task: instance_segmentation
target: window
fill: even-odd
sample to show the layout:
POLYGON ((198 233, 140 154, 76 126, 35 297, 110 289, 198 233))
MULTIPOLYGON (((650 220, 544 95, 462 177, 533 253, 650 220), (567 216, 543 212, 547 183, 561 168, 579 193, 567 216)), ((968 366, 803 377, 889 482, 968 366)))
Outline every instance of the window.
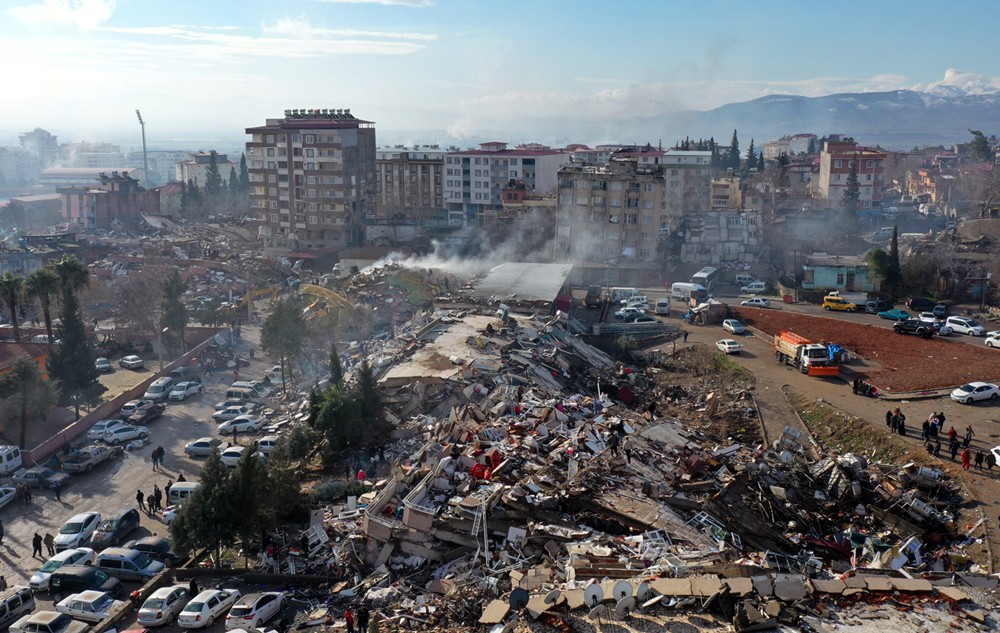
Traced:
POLYGON ((266 155, 269 157, 274 157, 275 155, 275 149, 273 148, 267 148, 266 155))
POLYGON ((834 168, 842 168, 843 162, 842 160, 834 160, 834 168))
POLYGON ((572 194, 563 194, 559 196, 559 205, 568 205, 572 204, 573 197, 572 194))
POLYGON ((581 205, 588 205, 589 203, 589 196, 583 195, 581 196, 577 196, 576 199, 576 204, 581 205))
POLYGON ((611 198, 611 206, 614 207, 621 207, 622 205, 622 199, 620 198, 611 198))
POLYGON ((274 213, 270 213, 272 214, 269 214, 269 221, 272 223, 277 223, 279 222, 279 218, 278 214, 274 213))
POLYGON ((315 150, 311 148, 304 149, 304 153, 305 157, 311 157, 309 158, 315 157, 315 150))
POLYGON ((616 191, 620 191, 624 189, 624 183, 620 181, 615 181, 611 183, 611 190, 616 191))
POLYGON ((844 283, 844 272, 842 271, 838 271, 837 276, 837 282, 835 282, 839 285, 843 285, 844 283))
POLYGON ((874 164, 874 161, 872 160, 867 160, 866 163, 866 167, 869 168, 873 168, 874 164))
POLYGON ((605 204, 605 198, 602 196, 594 196, 592 200, 592 204, 595 206, 604 206, 605 204))
POLYGON ((313 225, 318 224, 318 219, 316 215, 309 215, 308 218, 308 223, 313 225))
POLYGON ((644 183, 643 187, 643 191, 648 192, 653 192, 655 189, 655 185, 652 183, 644 183))
POLYGON ((625 223, 628 224, 633 225, 637 224, 637 219, 639 217, 635 214, 626 214, 625 217, 625 223))
POLYGON ((639 249, 638 254, 639 259, 644 260, 649 260, 651 256, 651 252, 650 249, 639 249))
POLYGON ((306 144, 313 144, 315 141, 315 136, 311 134, 306 134, 304 138, 306 144))

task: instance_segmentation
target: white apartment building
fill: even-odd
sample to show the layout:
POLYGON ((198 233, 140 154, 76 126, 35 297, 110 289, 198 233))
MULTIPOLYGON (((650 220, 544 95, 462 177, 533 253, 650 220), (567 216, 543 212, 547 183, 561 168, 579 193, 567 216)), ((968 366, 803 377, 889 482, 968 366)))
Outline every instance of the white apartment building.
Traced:
MULTIPOLYGON (((177 181, 176 170, 176 164, 189 158, 192 152, 188 150, 147 150, 146 160, 149 170, 148 184, 143 186, 156 186, 170 182, 177 181)), ((129 153, 126 159, 129 165, 144 166, 144 156, 140 149, 129 153)), ((228 171, 222 176, 228 179, 228 171)))
POLYGON ((530 149, 507 149, 507 144, 502 142, 481 143, 478 150, 453 151, 446 154, 444 169, 444 201, 448 214, 448 223, 453 226, 479 226, 484 224, 487 214, 494 214, 503 209, 502 190, 512 182, 520 182, 537 193, 549 193, 555 190, 559 167, 570 162, 570 154, 561 151, 534 146, 530 149))
POLYGON ((811 145, 815 146, 817 138, 815 134, 797 134, 790 136, 785 136, 775 141, 770 141, 765 143, 763 149, 764 158, 768 161, 773 161, 778 159, 781 154, 791 157, 800 154, 807 154, 811 145))
MULTIPOLYGON (((178 182, 187 183, 191 181, 197 186, 203 188, 207 181, 207 173, 211 163, 211 152, 196 152, 190 154, 187 158, 176 163, 174 179, 178 182)), ((216 153, 216 164, 223 183, 227 184, 231 168, 235 170, 239 175, 239 166, 238 162, 231 161, 226 154, 216 153)))

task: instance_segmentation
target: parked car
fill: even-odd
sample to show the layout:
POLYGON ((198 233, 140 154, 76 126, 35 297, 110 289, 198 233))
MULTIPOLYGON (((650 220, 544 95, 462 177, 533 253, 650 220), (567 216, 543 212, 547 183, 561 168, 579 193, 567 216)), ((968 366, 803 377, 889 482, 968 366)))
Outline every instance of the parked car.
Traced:
POLYGON ((212 450, 217 450, 221 452, 228 448, 229 444, 219 438, 205 437, 186 443, 184 449, 185 453, 190 457, 206 457, 210 454, 212 450))
POLYGON ((143 626, 148 627, 158 626, 171 623, 177 616, 188 601, 188 587, 183 585, 160 587, 150 595, 140 608, 138 614, 138 623, 143 626))
POLYGON ((646 311, 643 309, 638 307, 630 306, 615 311, 614 316, 618 319, 627 319, 627 317, 631 316, 635 317, 645 315, 646 311))
POLYGON ((996 400, 1000 395, 1000 388, 994 384, 976 381, 968 383, 959 387, 952 391, 950 398, 964 404, 982 400, 996 400))
POLYGON ((654 317, 647 315, 641 315, 634 318, 631 322, 638 323, 656 323, 660 321, 654 317))
POLYGON ((891 309, 876 313, 878 317, 884 319, 898 321, 903 321, 912 318, 911 314, 904 310, 898 309, 891 309))
POLYGON ((202 386, 200 382, 192 381, 186 381, 177 384, 169 394, 168 399, 170 401, 184 401, 190 396, 200 394, 202 390, 202 386))
POLYGON ((91 565, 96 559, 96 553, 92 548, 78 547, 65 550, 48 559, 36 573, 31 576, 29 583, 30 588, 34 591, 47 591, 49 587, 49 580, 52 574, 64 566, 73 565, 91 565))
POLYGON ((918 318, 920 322, 925 324, 934 329, 937 334, 941 336, 946 336, 952 334, 953 332, 952 328, 936 318, 932 312, 921 312, 918 318))
POLYGON ((742 335, 747 333, 747 329, 740 321, 733 319, 728 319, 723 321, 723 330, 733 334, 742 335))
POLYGON ((117 546, 132 532, 140 526, 140 517, 138 511, 133 508, 125 508, 107 517, 100 522, 91 539, 92 545, 98 548, 117 546))
POLYGON ((17 498, 17 490, 12 487, 5 487, 0 487, 0 509, 1 509, 13 501, 17 498))
POLYGON ((135 413, 142 410, 154 407, 156 404, 153 400, 138 399, 129 401, 121 408, 119 412, 122 419, 126 419, 135 413))
POLYGON ((252 413, 251 409, 246 405, 238 405, 236 406, 231 406, 213 413, 211 417, 217 422, 222 422, 242 416, 248 415, 252 413))
POLYGON ((251 415, 242 415, 223 422, 217 426, 219 435, 229 435, 235 433, 250 433, 259 431, 263 425, 264 421, 260 418, 255 417, 251 415))
POLYGON ((920 337, 929 339, 936 333, 936 329, 924 322, 917 319, 912 318, 901 321, 894 322, 893 328, 894 332, 901 334, 915 334, 920 337))
POLYGON ((926 311, 933 311, 936 304, 932 301, 925 298, 918 297, 909 299, 906 303, 906 306, 912 310, 917 312, 926 311))
POLYGON ((220 458, 223 464, 230 468, 235 468, 242 457, 246 449, 246 446, 231 446, 220 454, 220 458))
POLYGON ((165 566, 162 562, 155 560, 146 553, 136 550, 113 547, 100 552, 95 565, 106 573, 125 581, 136 581, 144 583, 164 570, 165 566))
POLYGON ((716 342, 716 347, 727 354, 737 354, 741 352, 741 347, 739 343, 732 339, 722 339, 716 342))
POLYGON ((124 601, 115 600, 113 596, 104 591, 88 590, 78 593, 71 594, 56 604, 56 610, 77 620, 93 623, 98 623, 107 618, 112 612, 116 612, 125 605, 124 601))
POLYGON ((130 541, 125 544, 124 548, 137 550, 146 553, 152 558, 161 562, 168 566, 172 566, 181 561, 184 557, 175 552, 172 546, 172 542, 168 537, 154 535, 130 541))
POLYGON ((991 331, 986 334, 986 337, 984 342, 987 347, 996 348, 1000 348, 1000 329, 995 331, 991 331))
POLYGON ((107 443, 114 446, 118 444, 136 439, 144 439, 148 438, 148 431, 146 427, 140 426, 135 426, 128 424, 112 428, 106 431, 102 440, 107 443))
POLYGON ((948 316, 949 308, 948 304, 941 303, 937 303, 932 310, 932 312, 936 318, 944 320, 948 316))
POLYGON ((90 511, 75 515, 65 523, 55 537, 55 546, 57 551, 61 551, 79 547, 88 541, 96 530, 101 520, 101 513, 90 511))
POLYGON ((822 309, 829 311, 838 311, 853 312, 857 309, 857 305, 838 296, 829 295, 823 298, 822 309))
POLYGON ((762 297, 755 297, 747 300, 741 301, 741 306, 764 308, 770 307, 770 300, 766 298, 762 297))
POLYGON ((11 625, 8 629, 10 633, 86 633, 90 627, 82 622, 75 621, 70 615, 53 611, 39 611, 24 616, 11 625))
POLYGON ((133 426, 144 426, 148 423, 162 416, 166 409, 165 405, 154 403, 152 407, 142 408, 126 418, 126 422, 133 426))
POLYGON ((268 435, 261 438, 255 443, 258 451, 265 455, 269 455, 278 445, 280 441, 278 435, 268 435))
POLYGON ((95 360, 95 369, 100 373, 110 373, 114 372, 114 367, 107 358, 102 357, 95 360))
POLYGON ((282 379, 282 374, 281 365, 276 365, 266 371, 265 375, 271 382, 280 384, 282 379))
POLYGON ((120 419, 109 419, 98 421, 91 426, 87 433, 87 438, 91 440, 102 440, 104 436, 105 431, 111 428, 124 425, 124 421, 120 419))
POLYGON ((236 406, 246 406, 252 410, 255 408, 254 404, 242 398, 228 398, 227 400, 219 402, 214 405, 214 410, 217 411, 236 406))
POLYGON ((178 627, 190 629, 209 627, 240 598, 241 594, 237 589, 212 589, 203 591, 196 596, 182 609, 177 618, 178 627))
POLYGON ((986 332, 985 328, 974 319, 966 317, 950 316, 946 318, 945 323, 952 328, 954 332, 974 336, 984 336, 986 332))
POLYGON ((865 307, 866 314, 877 314, 884 311, 892 310, 894 306, 891 302, 887 300, 878 299, 866 302, 865 307))
POLYGON ((240 598, 227 614, 225 627, 227 631, 239 628, 246 629, 258 628, 279 614, 284 609, 285 597, 284 592, 267 592, 249 594, 240 598))
POLYGON ((69 477, 67 474, 57 472, 50 468, 41 466, 37 466, 29 469, 19 469, 13 474, 12 478, 13 484, 25 484, 32 487, 43 488, 51 488, 64 485, 69 477))
POLYGON ((119 364, 122 368, 131 369, 140 369, 144 368, 144 363, 143 359, 136 355, 129 355, 119 359, 119 364))
POLYGON ((95 444, 72 450, 74 451, 62 460, 62 468, 67 473, 79 473, 90 472, 96 466, 115 457, 115 451, 107 446, 102 444, 95 444))

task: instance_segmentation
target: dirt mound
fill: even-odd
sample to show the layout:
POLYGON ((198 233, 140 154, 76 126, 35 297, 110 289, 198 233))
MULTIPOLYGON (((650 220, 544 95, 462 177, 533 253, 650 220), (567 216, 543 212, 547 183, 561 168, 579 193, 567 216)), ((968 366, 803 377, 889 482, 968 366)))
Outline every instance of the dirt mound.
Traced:
POLYGON ((885 328, 872 325, 849 322, 834 318, 800 314, 785 311, 742 307, 734 311, 741 321, 773 336, 785 328, 812 340, 837 343, 871 363, 870 381, 880 388, 895 391, 931 389, 957 385, 976 380, 994 380, 1000 378, 1000 354, 991 349, 964 344, 955 339, 958 335, 945 339, 934 338, 927 340, 914 336, 897 334, 885 328))

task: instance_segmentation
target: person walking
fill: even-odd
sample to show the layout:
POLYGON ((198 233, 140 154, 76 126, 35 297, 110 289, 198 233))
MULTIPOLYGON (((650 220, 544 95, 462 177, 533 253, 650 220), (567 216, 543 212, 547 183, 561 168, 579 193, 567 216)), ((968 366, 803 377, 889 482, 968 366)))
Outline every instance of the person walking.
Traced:
POLYGON ((167 483, 163 492, 163 496, 169 498, 169 494, 174 484, 173 480, 171 478, 167 483))
POLYGON ((957 437, 957 430, 953 427, 955 426, 951 426, 947 432, 947 436, 950 442, 956 439, 957 437))
POLYGON ((987 471, 991 472, 993 468, 996 464, 996 458, 991 451, 985 455, 985 462, 987 471))
POLYGON ((3 544, 3 539, 5 535, 5 533, 3 523, 1 519, 0 522, 0 546, 4 545, 3 544))
MULTIPOLYGON (((159 511, 162 507, 163 492, 161 490, 158 485, 154 485, 154 491, 153 495, 155 506, 155 510, 159 511)), ((167 490, 169 495, 169 484, 167 490)))
POLYGON ((951 457, 952 461, 955 461, 959 450, 959 443, 957 439, 951 439, 950 445, 950 449, 951 457))
POLYGON ((33 552, 32 556, 42 558, 42 549, 43 539, 41 535, 36 532, 33 537, 32 542, 33 552))
POLYGON ((62 482, 56 482, 52 487, 53 492, 54 490, 55 497, 57 501, 61 502, 61 494, 62 482))
POLYGON ((146 510, 144 502, 145 496, 141 490, 137 490, 136 495, 136 501, 138 506, 140 510, 146 510))
POLYGON ((971 450, 967 447, 962 450, 961 457, 961 462, 963 470, 969 471, 971 467, 971 450))
POLYGON ((162 469, 165 456, 165 449, 161 446, 159 446, 155 449, 157 453, 157 464, 160 469, 162 469))
POLYGON ((966 429, 963 440, 963 447, 968 447, 971 443, 972 439, 975 435, 975 434, 970 424, 966 429))
POLYGON ((980 450, 978 450, 975 455, 975 460, 974 458, 976 469, 982 471, 983 469, 983 465, 985 458, 984 453, 980 450))
POLYGON ((622 448, 627 460, 627 464, 631 464, 632 451, 634 447, 634 443, 633 439, 631 435, 626 435, 622 443, 622 448))
POLYGON ((195 578, 193 576, 189 584, 189 596, 193 597, 198 595, 199 591, 198 585, 195 578))
POLYGON ((934 451, 934 456, 939 458, 941 450, 942 446, 942 443, 940 439, 936 439, 936 441, 934 451))
POLYGON ((47 552, 48 556, 55 556, 56 552, 54 544, 54 536, 50 533, 46 533, 43 538, 43 542, 46 547, 47 552))
POLYGON ((922 424, 922 440, 927 441, 929 437, 929 429, 931 423, 926 419, 922 424))
POLYGON ((686 330, 684 330, 683 335, 683 342, 686 343, 688 342, 688 338, 689 332, 686 330))
POLYGON ((349 609, 345 609, 344 616, 348 633, 354 633, 354 619, 353 615, 349 609))
POLYGON ((891 422, 893 415, 893 414, 892 410, 887 410, 885 416, 886 427, 890 427, 891 426, 891 422))
POLYGON ((607 443, 608 448, 610 448, 613 456, 617 457, 620 443, 620 436, 616 433, 612 432, 609 439, 607 443))

